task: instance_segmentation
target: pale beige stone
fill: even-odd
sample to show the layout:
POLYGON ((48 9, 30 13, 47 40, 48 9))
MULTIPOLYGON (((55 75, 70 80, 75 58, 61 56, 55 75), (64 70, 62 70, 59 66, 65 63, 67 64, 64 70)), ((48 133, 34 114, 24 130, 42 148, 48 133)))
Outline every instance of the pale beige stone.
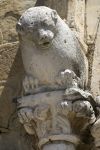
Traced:
POLYGON ((67 19, 68 5, 68 0, 59 0, 61 1, 57 0, 37 0, 36 5, 37 6, 46 6, 56 10, 61 17, 63 19, 67 19))
POLYGON ((100 17, 100 1, 98 0, 90 0, 88 1, 87 2, 87 7, 86 5, 87 9, 87 42, 94 43, 95 46, 92 48, 91 46, 90 53, 91 54, 93 55, 90 57, 91 61, 90 59, 91 71, 91 86, 90 84, 91 90, 92 92, 95 96, 100 95, 100 22, 100 18, 97 17, 100 17))
POLYGON ((21 89, 21 78, 23 73, 23 69, 21 60, 20 53, 18 49, 19 45, 18 42, 14 42, 16 43, 9 43, 0 45, 0 96, 1 94, 0 101, 0 126, 7 126, 10 115, 11 115, 15 108, 12 102, 12 99, 17 96, 21 89))
POLYGON ((34 6, 35 2, 35 0, 23 0, 25 1, 21 0, 19 1, 13 0, 1 0, 0 3, 0 29, 1 30, 0 33, 0 42, 2 37, 3 37, 2 42, 3 43, 10 42, 14 42, 19 39, 17 39, 16 27, 16 23, 22 13, 27 9, 32 6, 34 6), (2 36, 1 38, 1 34, 2 32, 2 36))

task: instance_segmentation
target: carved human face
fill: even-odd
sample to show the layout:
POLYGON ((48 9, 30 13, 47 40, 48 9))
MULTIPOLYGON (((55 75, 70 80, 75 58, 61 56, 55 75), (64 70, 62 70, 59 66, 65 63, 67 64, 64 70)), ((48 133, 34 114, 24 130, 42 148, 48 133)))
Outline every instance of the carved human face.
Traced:
POLYGON ((22 38, 28 40, 33 41, 36 45, 37 46, 46 47, 51 44, 52 41, 56 35, 57 29, 56 31, 57 15, 56 11, 46 7, 42 7, 42 9, 38 7, 33 7, 35 8, 32 8, 26 11, 22 16, 19 21, 17 25, 17 30, 19 34, 20 34, 22 38))

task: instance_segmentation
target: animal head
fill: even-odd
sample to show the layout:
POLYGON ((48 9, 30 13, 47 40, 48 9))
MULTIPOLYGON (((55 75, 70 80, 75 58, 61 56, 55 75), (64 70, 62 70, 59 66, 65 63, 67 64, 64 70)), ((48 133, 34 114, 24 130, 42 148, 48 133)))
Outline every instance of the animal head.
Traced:
POLYGON ((49 8, 47 7, 41 6, 39 7, 33 7, 29 9, 20 17, 19 21, 16 26, 17 31, 21 37, 25 39, 26 37, 26 39, 34 42, 35 44, 45 46, 49 45, 51 43, 55 36, 57 31, 56 27, 58 16, 56 11, 49 8))

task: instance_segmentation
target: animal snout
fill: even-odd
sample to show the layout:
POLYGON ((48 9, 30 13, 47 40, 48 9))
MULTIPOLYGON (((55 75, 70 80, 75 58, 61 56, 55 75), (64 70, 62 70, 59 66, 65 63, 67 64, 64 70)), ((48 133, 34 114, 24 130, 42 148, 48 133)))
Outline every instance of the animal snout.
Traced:
POLYGON ((44 41, 48 39, 48 34, 46 33, 42 33, 44 34, 40 35, 40 41, 44 41))
POLYGON ((52 32, 50 31, 41 31, 39 34, 39 38, 40 36, 39 40, 39 44, 43 44, 44 45, 48 44, 52 41, 53 37, 54 37, 52 32))

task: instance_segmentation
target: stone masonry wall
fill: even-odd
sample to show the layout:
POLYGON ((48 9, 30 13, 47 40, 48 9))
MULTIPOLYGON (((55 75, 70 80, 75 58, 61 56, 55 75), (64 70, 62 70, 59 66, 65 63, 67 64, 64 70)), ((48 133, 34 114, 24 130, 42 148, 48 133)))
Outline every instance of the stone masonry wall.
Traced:
POLYGON ((14 0, 0 0, 0 150, 25 150, 29 149, 32 150, 33 144, 32 146, 31 138, 26 133, 23 128, 19 123, 16 112, 16 103, 13 99, 21 95, 21 82, 23 77, 24 71, 20 53, 18 39, 16 31, 16 23, 23 12, 27 9, 35 5, 35 1, 31 0, 22 0, 18 1, 14 0))

